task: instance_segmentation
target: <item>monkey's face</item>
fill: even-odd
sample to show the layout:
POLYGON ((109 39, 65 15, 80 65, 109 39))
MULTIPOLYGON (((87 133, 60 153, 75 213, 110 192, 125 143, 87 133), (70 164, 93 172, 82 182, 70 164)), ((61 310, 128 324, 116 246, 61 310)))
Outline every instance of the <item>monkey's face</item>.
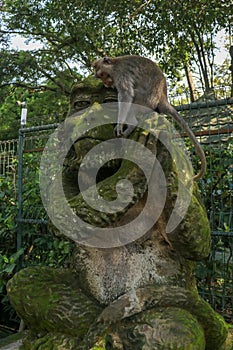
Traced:
POLYGON ((102 80, 105 87, 114 87, 114 81, 111 75, 110 59, 106 58, 101 58, 94 62, 92 66, 93 66, 95 75, 95 77, 102 80))

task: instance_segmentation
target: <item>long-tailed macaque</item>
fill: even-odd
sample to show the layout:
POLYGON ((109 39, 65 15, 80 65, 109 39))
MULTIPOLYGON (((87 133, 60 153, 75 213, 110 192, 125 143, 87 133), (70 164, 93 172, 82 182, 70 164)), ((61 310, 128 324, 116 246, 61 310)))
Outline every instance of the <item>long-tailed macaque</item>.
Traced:
POLYGON ((137 121, 134 114, 130 112, 131 104, 133 103, 147 107, 158 112, 173 116, 175 119, 186 132, 194 145, 201 160, 201 169, 199 173, 192 178, 196 180, 202 177, 206 170, 206 159, 202 148, 198 142, 194 134, 182 117, 178 113, 174 107, 168 102, 166 81, 164 75, 161 70, 153 61, 141 56, 128 55, 114 58, 105 57, 99 59, 92 64, 95 72, 95 77, 101 79, 106 87, 112 87, 117 89, 119 106, 116 133, 117 136, 128 136, 137 125, 137 121), (128 123, 132 123, 124 131, 123 126, 128 123))

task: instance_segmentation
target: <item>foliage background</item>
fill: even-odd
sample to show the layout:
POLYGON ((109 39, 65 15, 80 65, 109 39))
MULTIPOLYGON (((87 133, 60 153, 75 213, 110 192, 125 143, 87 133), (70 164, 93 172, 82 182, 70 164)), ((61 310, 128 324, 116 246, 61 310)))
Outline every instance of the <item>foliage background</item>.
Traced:
POLYGON ((225 45, 228 50, 232 42, 231 26, 233 21, 232 0, 204 0, 183 1, 153 0, 122 0, 115 2, 104 0, 85 1, 79 0, 50 0, 36 1, 30 0, 20 1, 2 0, 0 4, 0 116, 1 123, 0 139, 17 137, 17 126, 19 125, 20 109, 16 104, 17 100, 26 101, 29 109, 28 126, 59 122, 65 117, 70 94, 73 86, 85 75, 90 74, 91 62, 97 57, 105 55, 116 55, 135 54, 144 55, 154 59, 159 63, 168 78, 170 90, 174 94, 181 94, 180 86, 185 84, 191 101, 197 98, 196 90, 207 91, 220 84, 230 85, 229 57, 220 68, 215 61, 217 49, 216 36, 221 30, 225 39, 225 45), (24 39, 28 45, 28 50, 12 47, 11 41, 15 37, 24 39))

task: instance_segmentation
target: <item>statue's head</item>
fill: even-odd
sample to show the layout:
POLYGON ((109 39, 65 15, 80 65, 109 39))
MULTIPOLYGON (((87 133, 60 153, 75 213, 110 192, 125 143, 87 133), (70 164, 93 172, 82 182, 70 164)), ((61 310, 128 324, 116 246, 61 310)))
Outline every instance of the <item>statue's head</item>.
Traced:
POLYGON ((91 76, 76 84, 72 90, 70 100, 70 108, 69 115, 73 115, 73 114, 81 111, 89 107, 94 103, 97 102, 101 104, 112 102, 117 102, 117 92, 115 89, 107 88, 103 85, 102 81, 98 80, 92 76, 91 76))

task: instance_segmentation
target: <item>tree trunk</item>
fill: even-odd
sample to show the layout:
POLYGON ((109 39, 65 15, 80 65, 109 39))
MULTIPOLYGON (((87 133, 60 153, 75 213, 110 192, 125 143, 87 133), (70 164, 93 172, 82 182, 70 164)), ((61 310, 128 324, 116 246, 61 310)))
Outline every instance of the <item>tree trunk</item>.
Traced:
POLYGON ((210 85, 208 75, 208 69, 206 60, 205 55, 205 51, 203 47, 203 42, 201 37, 199 33, 198 34, 198 29, 195 30, 196 33, 190 32, 190 35, 192 39, 193 43, 195 47, 198 58, 199 63, 203 78, 204 81, 205 91, 209 91, 210 89, 210 85), (197 34, 197 38, 196 36, 197 34))
POLYGON ((189 61, 187 61, 184 68, 185 70, 185 72, 189 88, 190 94, 190 98, 191 102, 194 102, 196 98, 195 93, 195 87, 192 74, 190 67, 189 61))

